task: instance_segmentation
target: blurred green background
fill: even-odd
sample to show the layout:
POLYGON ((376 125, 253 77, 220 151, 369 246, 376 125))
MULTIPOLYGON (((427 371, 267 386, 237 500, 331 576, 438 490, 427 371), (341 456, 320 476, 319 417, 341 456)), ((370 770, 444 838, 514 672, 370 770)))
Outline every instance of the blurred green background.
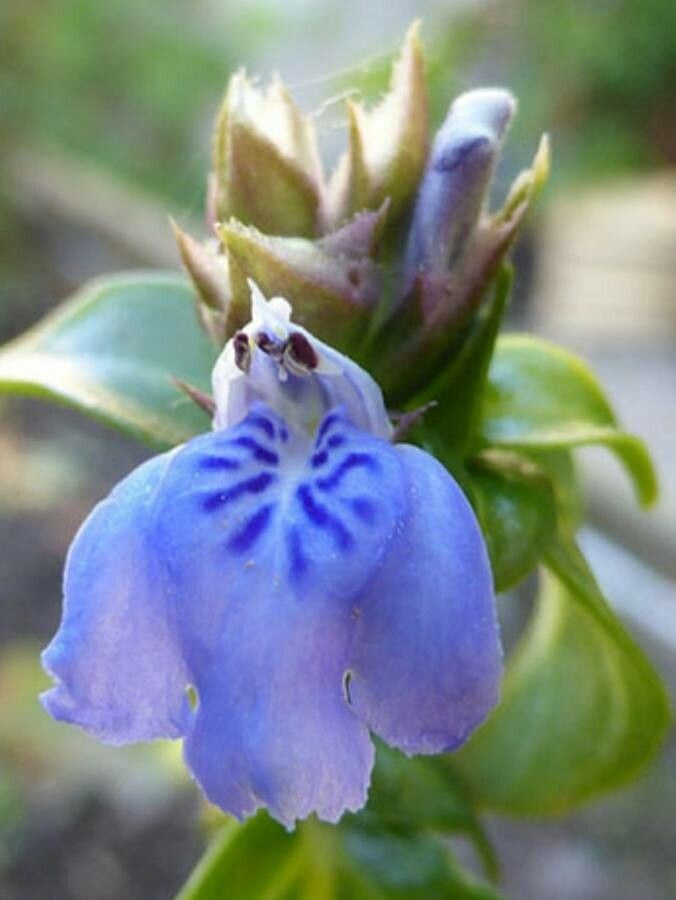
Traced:
MULTIPOLYGON (((512 88, 521 102, 496 182, 496 196, 532 155, 541 130, 552 133, 554 177, 517 252, 518 286, 511 324, 540 331, 590 355, 628 427, 647 438, 661 467, 664 500, 650 520, 630 512, 630 496, 615 470, 590 455, 583 465, 591 496, 587 547, 602 582, 672 685, 676 685, 674 600, 676 511, 676 4, 671 0, 494 0, 378 3, 371 0, 257 0, 239 5, 223 0, 3 0, 0 11, 0 340, 8 340, 38 319, 86 278, 119 268, 178 266, 166 215, 200 230, 212 121, 229 73, 240 65, 263 77, 280 70, 301 105, 318 113, 327 158, 334 161, 344 138, 340 103, 329 101, 353 87, 375 99, 385 87, 390 60, 410 20, 421 15, 428 54, 432 118, 439 123, 453 95, 474 85, 501 83, 512 88)), ((0 894, 3 900, 137 900, 171 897, 195 863, 204 843, 197 792, 181 777, 174 747, 108 751, 46 718, 34 698, 43 681, 36 656, 59 622, 61 561, 75 529, 93 503, 144 456, 144 449, 60 409, 12 399, 0 407, 0 894)), ((495 820, 489 824, 504 862, 509 897, 557 900, 656 900, 675 896, 676 752, 673 737, 660 762, 639 784, 564 821, 523 825, 495 820)))

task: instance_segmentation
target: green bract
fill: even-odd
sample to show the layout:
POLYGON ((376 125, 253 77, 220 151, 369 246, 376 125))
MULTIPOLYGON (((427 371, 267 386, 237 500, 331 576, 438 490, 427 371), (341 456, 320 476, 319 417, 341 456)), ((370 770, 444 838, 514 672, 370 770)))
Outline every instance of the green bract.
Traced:
POLYGON ((243 827, 227 824, 181 894, 183 900, 220 898, 225 883, 231 900, 262 897, 497 898, 494 889, 472 883, 460 872, 437 835, 459 832, 472 838, 490 876, 496 871, 491 849, 476 819, 476 806, 534 815, 564 810, 632 777, 658 749, 670 715, 664 691, 653 668, 606 603, 574 541, 581 509, 572 456, 577 447, 596 443, 614 453, 627 470, 642 505, 655 500, 658 482, 642 441, 622 431, 597 380, 581 360, 549 342, 527 335, 497 336, 511 285, 504 255, 547 173, 547 143, 542 143, 531 168, 520 175, 499 213, 482 212, 466 248, 429 306, 419 283, 405 296, 397 292, 407 217, 426 165, 429 144, 422 53, 415 25, 395 66, 390 91, 375 110, 349 104, 349 147, 332 178, 323 177, 312 120, 298 110, 280 81, 263 93, 238 72, 230 83, 216 126, 209 206, 214 234, 203 243, 176 229, 180 255, 191 281, 174 274, 135 273, 99 279, 81 290, 36 327, 0 351, 0 391, 55 399, 157 447, 172 447, 209 428, 209 418, 177 384, 207 393, 218 347, 248 319, 250 277, 270 296, 282 295, 292 302, 296 321, 371 367, 392 407, 405 414, 432 403, 408 435, 442 460, 465 489, 479 517, 490 553, 496 589, 504 592, 541 566, 541 592, 532 619, 508 665, 502 703, 458 757, 407 760, 381 748, 367 810, 333 828, 308 822, 291 836, 261 814, 243 827))

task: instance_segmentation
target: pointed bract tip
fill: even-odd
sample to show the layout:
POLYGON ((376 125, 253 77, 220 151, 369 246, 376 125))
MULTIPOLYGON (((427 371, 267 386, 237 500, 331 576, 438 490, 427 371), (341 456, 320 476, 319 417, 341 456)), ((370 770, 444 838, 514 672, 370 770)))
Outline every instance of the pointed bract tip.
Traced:
POLYGON ((250 306, 250 290, 245 278, 252 278, 267 296, 283 295, 292 302, 297 323, 342 350, 349 350, 354 342, 363 338, 365 322, 380 297, 381 277, 377 266, 369 256, 351 255, 354 244, 363 244, 369 236, 363 233, 354 235, 337 234, 335 243, 325 246, 322 242, 296 237, 271 236, 233 219, 218 226, 218 234, 227 249, 234 297, 248 310, 250 306))
POLYGON ((379 103, 371 109, 348 98, 346 104, 348 131, 348 149, 329 181, 327 207, 328 230, 334 229, 359 210, 376 208, 389 196, 392 222, 405 207, 420 179, 428 149, 428 124, 423 52, 419 36, 419 22, 415 21, 409 28, 400 51, 393 62, 388 91, 379 103))
POLYGON ((544 185, 549 176, 551 167, 551 142, 548 133, 544 133, 541 137, 533 162, 532 167, 534 174, 534 188, 537 190, 544 185))
POLYGON ((549 136, 545 133, 541 137, 530 167, 519 173, 513 183, 503 206, 494 217, 497 223, 511 222, 515 226, 519 224, 531 204, 545 185, 550 171, 551 156, 549 136))
POLYGON ((182 263, 194 286, 202 302, 213 310, 224 312, 228 309, 230 298, 229 278, 226 260, 218 256, 217 252, 191 237, 187 232, 183 231, 173 218, 169 217, 170 224, 177 244, 182 263))
POLYGON ((220 218, 234 216, 271 234, 314 236, 317 230, 322 175, 313 121, 298 108, 278 75, 266 86, 260 87, 248 77, 244 69, 240 69, 231 76, 215 127, 213 147, 213 163, 217 181, 217 213, 220 218))
POLYGON ((215 401, 212 396, 177 377, 172 376, 172 380, 179 389, 210 416, 215 415, 216 406, 215 401))
POLYGON ((373 256, 383 233, 387 219, 391 201, 387 197, 377 210, 366 210, 356 213, 348 222, 338 229, 327 234, 316 243, 332 255, 356 258, 373 256))
MULTIPOLYGON (((412 67, 418 68, 422 71, 424 67, 423 47, 421 37, 421 19, 417 18, 412 21, 406 32, 398 55, 392 68, 390 88, 395 90, 397 77, 401 75, 401 68, 412 67)), ((410 72, 403 71, 406 78, 410 77, 410 72)))

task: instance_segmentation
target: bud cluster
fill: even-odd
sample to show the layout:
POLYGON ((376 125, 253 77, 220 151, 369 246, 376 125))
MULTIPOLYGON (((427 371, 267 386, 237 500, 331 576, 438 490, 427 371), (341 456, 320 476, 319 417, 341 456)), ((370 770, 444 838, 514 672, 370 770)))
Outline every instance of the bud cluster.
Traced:
MULTIPOLYGON (((214 235, 203 243, 174 226, 182 261, 196 288, 198 319, 219 347, 246 325, 250 307, 250 279, 267 295, 289 298, 298 324, 373 368, 391 400, 401 403, 446 364, 454 338, 478 308, 548 170, 548 144, 544 137, 531 167, 518 176, 502 208, 493 214, 486 209, 486 199, 503 141, 517 105, 512 95, 501 89, 474 89, 455 99, 430 148, 424 66, 418 23, 412 24, 393 68, 389 91, 373 110, 349 99, 346 105, 348 146, 331 175, 324 175, 313 118, 301 112, 278 77, 264 90, 252 84, 242 70, 231 77, 216 123, 207 200, 207 218, 214 235)), ((281 351, 304 367, 303 353, 287 346, 281 351)), ((242 344, 242 366, 248 357, 242 344)))

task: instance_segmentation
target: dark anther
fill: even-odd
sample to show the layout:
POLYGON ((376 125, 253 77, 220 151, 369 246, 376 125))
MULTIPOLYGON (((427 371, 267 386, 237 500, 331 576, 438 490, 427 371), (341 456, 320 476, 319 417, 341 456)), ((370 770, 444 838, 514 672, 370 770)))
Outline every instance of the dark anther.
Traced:
POLYGON ((235 362, 238 368, 245 373, 248 373, 251 363, 251 350, 248 335, 244 332, 240 331, 234 335, 233 340, 235 358, 235 362))
POLYGON ((260 331, 254 337, 257 346, 265 353, 291 374, 301 376, 306 374, 317 367, 319 363, 319 359, 309 340, 299 332, 294 332, 285 341, 264 331, 260 331))
POLYGON ((293 361, 310 370, 314 369, 318 366, 319 360, 317 354, 309 340, 301 332, 292 332, 288 338, 287 352, 293 361))
POLYGON ((263 352, 269 355, 274 359, 281 360, 285 347, 285 343, 278 338, 271 335, 266 332, 261 331, 256 334, 254 338, 257 345, 263 352))

